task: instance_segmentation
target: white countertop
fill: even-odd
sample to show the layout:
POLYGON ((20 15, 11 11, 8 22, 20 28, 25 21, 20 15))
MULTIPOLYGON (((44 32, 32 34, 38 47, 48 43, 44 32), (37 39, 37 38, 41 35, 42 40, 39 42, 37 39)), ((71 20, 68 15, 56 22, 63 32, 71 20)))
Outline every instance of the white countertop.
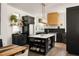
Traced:
POLYGON ((28 37, 39 38, 44 38, 44 39, 48 38, 52 36, 55 36, 56 33, 51 33, 47 34, 41 34, 35 35, 31 35, 28 37))

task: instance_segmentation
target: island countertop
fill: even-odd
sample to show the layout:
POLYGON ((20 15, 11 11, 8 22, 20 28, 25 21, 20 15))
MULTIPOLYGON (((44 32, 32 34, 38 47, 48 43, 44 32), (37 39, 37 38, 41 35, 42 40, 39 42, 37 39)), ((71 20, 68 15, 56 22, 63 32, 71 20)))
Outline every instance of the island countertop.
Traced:
POLYGON ((44 38, 45 39, 50 37, 55 36, 56 33, 50 33, 46 34, 43 34, 31 35, 28 37, 37 38, 44 38))

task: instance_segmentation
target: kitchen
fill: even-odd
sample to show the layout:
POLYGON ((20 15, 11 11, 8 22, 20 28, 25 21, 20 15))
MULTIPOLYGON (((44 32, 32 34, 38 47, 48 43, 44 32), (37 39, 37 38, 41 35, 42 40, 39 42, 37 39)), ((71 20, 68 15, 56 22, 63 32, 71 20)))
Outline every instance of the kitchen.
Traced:
MULTIPOLYGON (((29 56, 58 56, 56 55, 63 56, 71 55, 73 54, 68 54, 66 50, 66 31, 67 33, 66 26, 66 8, 69 7, 79 5, 77 4, 70 4, 66 3, 68 4, 62 3, 1 3, 1 33, 0 38, 2 39, 2 43, 4 43, 0 46, 6 46, 14 44, 16 45, 23 46, 29 45, 28 50, 28 51, 27 55, 29 56), (7 21, 4 20, 6 19, 7 21)), ((22 53, 24 51, 23 49, 22 53)), ((24 54, 25 55, 26 57, 26 54, 24 54)))

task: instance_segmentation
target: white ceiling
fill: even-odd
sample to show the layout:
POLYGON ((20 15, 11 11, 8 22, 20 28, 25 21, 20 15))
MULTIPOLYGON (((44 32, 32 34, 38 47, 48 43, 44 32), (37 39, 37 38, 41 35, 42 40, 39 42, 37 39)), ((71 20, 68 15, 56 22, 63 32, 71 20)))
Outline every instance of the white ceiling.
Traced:
MULTIPOLYGON (((34 14, 37 13, 41 13, 42 11, 42 7, 41 3, 7 3, 10 5, 14 7, 25 11, 33 14, 34 12, 34 14)), ((61 5, 61 3, 45 3, 46 7, 46 11, 50 10, 50 9, 59 5, 61 5)))
MULTIPOLYGON (((14 7, 22 10, 32 14, 37 14, 35 15, 42 13, 42 7, 41 3, 7 3, 10 5, 14 7)), ((72 3, 45 3, 46 7, 46 12, 45 10, 46 13, 51 12, 54 10, 58 9, 65 8, 70 5, 72 5, 72 3)))
POLYGON ((14 7, 25 11, 30 13, 34 13, 35 12, 36 13, 41 11, 40 8, 41 10, 41 5, 39 4, 33 3, 35 4, 31 3, 10 3, 9 5, 13 6, 14 7))

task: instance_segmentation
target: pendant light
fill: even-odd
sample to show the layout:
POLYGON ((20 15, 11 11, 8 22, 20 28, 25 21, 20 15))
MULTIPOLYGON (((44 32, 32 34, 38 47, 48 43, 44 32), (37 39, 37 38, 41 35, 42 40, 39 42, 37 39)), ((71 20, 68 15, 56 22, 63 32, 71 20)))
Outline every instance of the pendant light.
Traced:
POLYGON ((45 12, 45 3, 41 3, 42 7, 42 18, 41 23, 47 24, 46 23, 45 12))

